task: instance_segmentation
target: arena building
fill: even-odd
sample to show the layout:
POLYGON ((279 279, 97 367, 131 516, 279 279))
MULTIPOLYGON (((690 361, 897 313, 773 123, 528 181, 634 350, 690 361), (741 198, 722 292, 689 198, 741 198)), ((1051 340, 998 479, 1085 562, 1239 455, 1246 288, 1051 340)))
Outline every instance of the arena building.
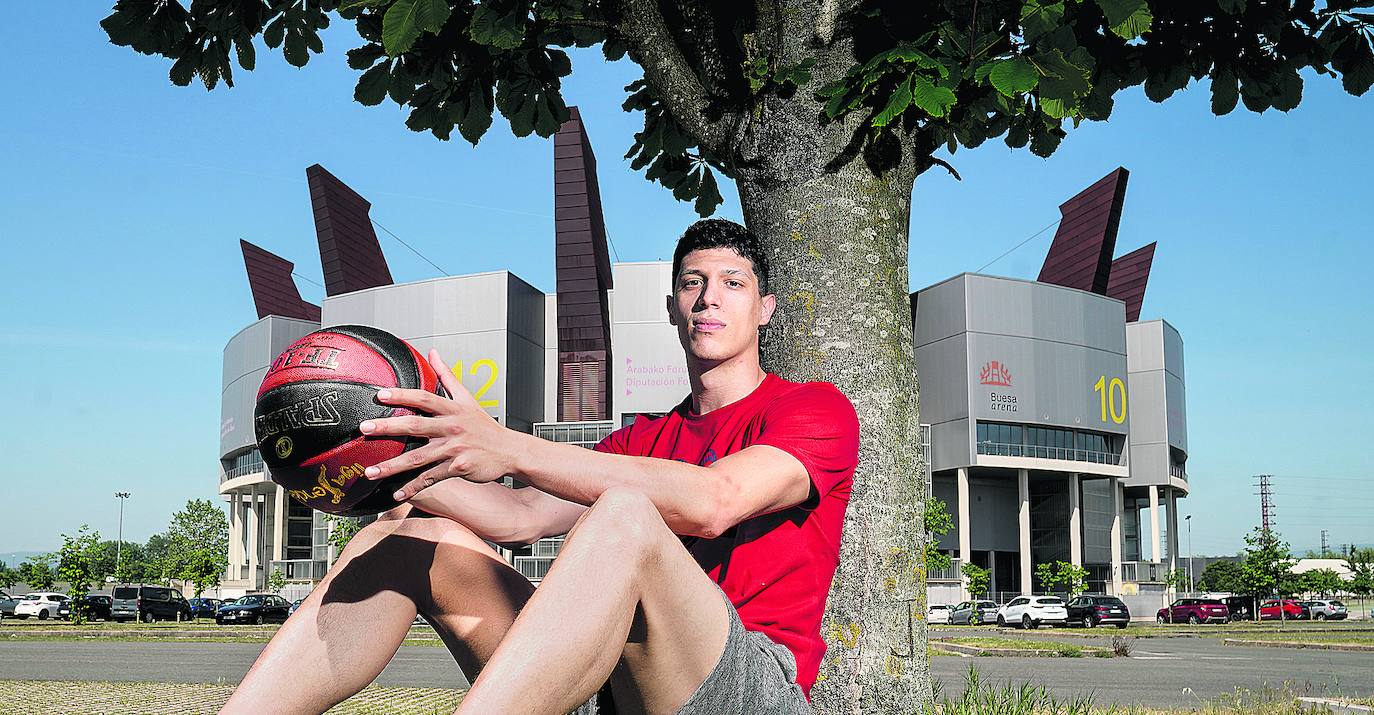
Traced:
MULTIPOLYGON (((1065 216, 1037 282, 965 273, 912 294, 925 450, 934 494, 946 503, 956 526, 939 544, 954 557, 954 568, 930 574, 930 602, 951 602, 968 595, 958 567, 971 562, 991 570, 996 592, 1035 591, 1034 566, 1063 559, 1086 567, 1096 590, 1119 594, 1158 591, 1175 555, 1176 499, 1187 494, 1181 338, 1165 321, 1138 321, 1154 245, 1111 261, 1127 175, 1121 168, 1062 206, 1065 216)), ((488 413, 509 427, 589 448, 618 425, 673 409, 689 391, 685 361, 663 308, 672 269, 667 262, 613 263, 609 259, 592 148, 576 108, 554 141, 556 291, 548 295, 506 270, 394 284, 369 217, 370 203, 319 165, 306 169, 327 295, 319 307, 302 300, 291 277, 293 264, 245 241, 241 246, 258 317, 229 341, 224 352, 219 494, 227 501, 231 532, 230 565, 220 590, 227 596, 265 588, 273 570, 287 578, 290 597, 309 590, 337 555, 329 540, 331 520, 292 501, 272 481, 255 446, 252 425, 255 394, 271 360, 293 340, 324 325, 366 324, 392 331, 422 351, 437 347, 488 413)), ((562 543, 550 539, 507 554, 514 566, 533 581, 543 577, 562 543)))

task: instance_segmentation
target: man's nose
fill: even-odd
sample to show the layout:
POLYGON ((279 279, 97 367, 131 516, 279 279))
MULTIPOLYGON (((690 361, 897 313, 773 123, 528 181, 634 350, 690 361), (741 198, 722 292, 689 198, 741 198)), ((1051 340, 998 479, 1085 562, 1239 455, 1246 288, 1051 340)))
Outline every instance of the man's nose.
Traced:
POLYGON ((717 283, 708 281, 704 284, 702 289, 698 296, 697 305, 693 307, 699 310, 703 308, 720 306, 720 297, 722 289, 717 283))

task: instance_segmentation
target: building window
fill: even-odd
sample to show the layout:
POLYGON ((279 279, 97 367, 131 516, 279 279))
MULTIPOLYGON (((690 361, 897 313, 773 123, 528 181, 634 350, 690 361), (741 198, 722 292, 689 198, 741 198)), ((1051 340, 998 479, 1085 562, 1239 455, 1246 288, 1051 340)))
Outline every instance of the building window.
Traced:
POLYGON ((995 456, 1025 457, 1118 465, 1122 464, 1122 448, 1124 440, 1118 436, 1063 428, 984 422, 978 422, 976 426, 977 453, 995 456))

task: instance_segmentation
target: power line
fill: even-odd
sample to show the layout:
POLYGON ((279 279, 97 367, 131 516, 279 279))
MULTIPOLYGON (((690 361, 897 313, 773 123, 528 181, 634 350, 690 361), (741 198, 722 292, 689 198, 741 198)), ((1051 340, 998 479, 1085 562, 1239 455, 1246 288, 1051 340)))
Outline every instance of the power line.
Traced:
POLYGON ((978 273, 1000 260, 1042 234, 1050 228, 1058 224, 1062 220, 1062 216, 1061 219, 1057 219, 992 260, 982 266, 973 272, 978 273))
POLYGON ((617 262, 621 261, 617 251, 609 229, 605 229, 605 234, 610 245, 611 250, 617 262))
POLYGON ((428 263, 443 275, 447 277, 451 275, 407 243, 393 232, 374 219, 369 218, 370 221, 415 254, 428 263))
POLYGON ((294 271, 292 271, 291 275, 294 276, 323 289, 324 286, 313 280, 294 271))

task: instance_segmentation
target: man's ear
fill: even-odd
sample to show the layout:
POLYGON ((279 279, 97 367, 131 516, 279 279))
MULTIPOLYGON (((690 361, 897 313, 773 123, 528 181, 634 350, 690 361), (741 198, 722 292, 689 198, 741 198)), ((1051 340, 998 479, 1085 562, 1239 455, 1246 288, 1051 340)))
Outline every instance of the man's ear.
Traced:
POLYGON ((665 297, 665 307, 667 312, 670 325, 677 326, 677 322, 674 307, 674 298, 671 294, 666 296, 665 297))
POLYGON ((768 325, 776 308, 776 296, 772 294, 762 296, 761 301, 762 304, 760 314, 760 319, 759 326, 768 325))

